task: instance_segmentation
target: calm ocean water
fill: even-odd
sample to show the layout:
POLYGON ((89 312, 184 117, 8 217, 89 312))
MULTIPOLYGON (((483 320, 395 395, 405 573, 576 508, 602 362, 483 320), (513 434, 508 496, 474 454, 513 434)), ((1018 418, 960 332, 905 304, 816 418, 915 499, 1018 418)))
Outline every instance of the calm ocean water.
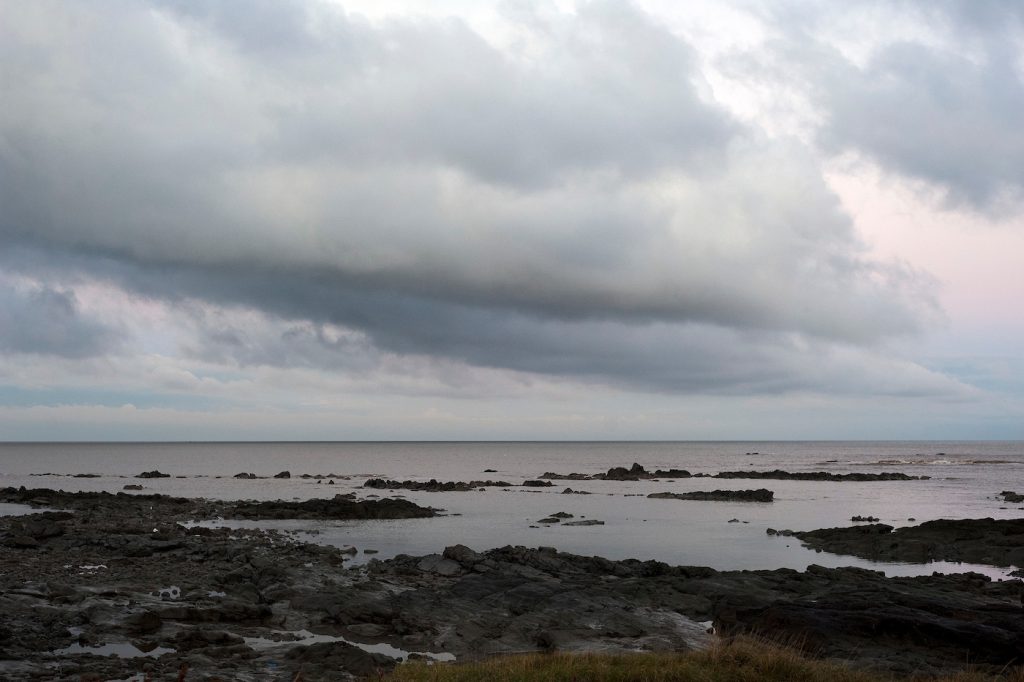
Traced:
POLYGON ((699 479, 629 482, 556 482, 556 487, 539 491, 517 488, 455 493, 400 493, 415 502, 447 510, 447 517, 389 522, 268 522, 261 525, 309 533, 316 541, 380 550, 379 556, 439 552, 448 544, 462 543, 479 550, 510 544, 553 546, 563 550, 618 559, 633 557, 725 569, 855 565, 884 570, 890 575, 977 570, 1002 577, 1004 570, 955 564, 906 565, 884 564, 808 551, 790 538, 766 536, 766 528, 802 530, 850 524, 851 515, 871 515, 897 526, 938 518, 1019 517, 1024 511, 995 497, 1006 488, 1024 492, 1024 442, 827 442, 672 442, 176 443, 0 444, 0 485, 118 492, 140 472, 159 468, 173 478, 141 480, 149 492, 223 499, 303 499, 359 490, 368 476, 422 480, 502 479, 517 485, 546 471, 594 473, 638 462, 648 469, 673 467, 708 473, 736 469, 847 472, 899 471, 932 477, 928 480, 855 483, 699 479), (775 502, 768 504, 708 502, 646 499, 648 492, 760 488, 775 490, 775 502), (536 520, 559 511, 606 522, 600 526, 531 528, 536 520), (293 479, 240 480, 232 477, 241 471, 269 477, 285 469, 293 479), (336 485, 298 477, 303 473, 333 475, 336 485), (594 493, 590 495, 561 495, 564 485, 594 493), (99 474, 94 478, 74 478, 73 474, 99 474))

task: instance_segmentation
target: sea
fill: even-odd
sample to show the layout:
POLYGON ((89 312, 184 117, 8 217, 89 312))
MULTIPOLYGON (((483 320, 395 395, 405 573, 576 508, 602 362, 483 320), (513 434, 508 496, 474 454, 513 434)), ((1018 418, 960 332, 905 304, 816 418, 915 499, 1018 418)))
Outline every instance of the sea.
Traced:
MULTIPOLYGON (((0 486, 122 492, 126 484, 143 484, 141 494, 154 493, 214 499, 299 500, 349 493, 401 497, 444 511, 436 518, 383 521, 206 521, 205 525, 274 528, 308 541, 358 549, 352 565, 399 555, 440 553, 447 545, 464 544, 478 551, 509 545, 546 546, 573 553, 617 559, 633 558, 725 570, 857 566, 897 576, 976 571, 1001 580, 1014 568, 942 562, 926 564, 883 563, 807 550, 795 538, 767 534, 768 529, 797 531, 851 525, 852 516, 871 516, 896 527, 942 518, 1016 518, 1024 514, 1023 505, 1006 503, 997 495, 1004 490, 1024 491, 1024 442, 969 441, 629 442, 231 442, 119 443, 0 443, 0 486), (554 488, 527 488, 520 484, 546 472, 594 474, 636 462, 649 470, 678 468, 701 474, 740 470, 851 473, 903 472, 926 480, 849 482, 693 478, 655 481, 555 481, 554 488), (423 481, 504 480, 512 485, 468 492, 377 491, 362 487, 369 477, 423 481), (649 493, 765 487, 776 493, 772 503, 705 502, 647 498, 649 493), (574 520, 600 520, 603 525, 569 526, 536 522, 557 512, 572 513, 574 520), (168 478, 136 479, 138 473, 155 470, 172 475, 168 478), (562 494, 567 486, 590 494, 562 494), (234 478, 237 473, 255 473, 256 479, 234 478), (273 478, 286 470, 291 478, 273 478)), ((28 507, 0 504, 0 514, 26 514, 28 507)))

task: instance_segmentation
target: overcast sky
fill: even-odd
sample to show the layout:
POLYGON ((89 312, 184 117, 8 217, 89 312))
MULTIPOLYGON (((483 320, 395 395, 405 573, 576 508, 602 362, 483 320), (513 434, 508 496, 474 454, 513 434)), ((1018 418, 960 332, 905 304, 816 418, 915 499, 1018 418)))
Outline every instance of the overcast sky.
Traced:
POLYGON ((401 439, 1022 439, 1024 427, 1024 5, 995 0, 635 2, 232 0, 202 3, 179 0, 0 1, 0 440, 401 439))

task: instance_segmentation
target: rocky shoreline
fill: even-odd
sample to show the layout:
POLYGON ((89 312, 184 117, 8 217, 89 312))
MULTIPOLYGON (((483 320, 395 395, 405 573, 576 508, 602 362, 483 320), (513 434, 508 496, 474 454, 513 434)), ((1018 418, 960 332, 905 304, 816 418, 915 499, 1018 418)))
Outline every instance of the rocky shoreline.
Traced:
POLYGON ((677 650, 707 645, 711 637, 750 633, 787 642, 801 641, 809 653, 882 670, 932 672, 962 669, 964 661, 997 669, 1024 661, 1024 588, 1019 580, 995 582, 980 574, 895 578, 862 569, 727 571, 635 560, 613 561, 541 548, 507 547, 479 553, 458 544, 426 557, 402 556, 349 568, 346 550, 310 544, 284 532, 198 527, 188 521, 221 518, 403 518, 435 516, 436 511, 401 499, 358 500, 348 496, 302 502, 226 502, 161 496, 4 489, 0 500, 50 509, 0 521, 0 676, 6 679, 108 679, 140 674, 173 679, 184 669, 188 679, 291 680, 300 670, 304 681, 374 675, 411 656, 468 659, 513 652, 546 650, 589 651, 677 650))

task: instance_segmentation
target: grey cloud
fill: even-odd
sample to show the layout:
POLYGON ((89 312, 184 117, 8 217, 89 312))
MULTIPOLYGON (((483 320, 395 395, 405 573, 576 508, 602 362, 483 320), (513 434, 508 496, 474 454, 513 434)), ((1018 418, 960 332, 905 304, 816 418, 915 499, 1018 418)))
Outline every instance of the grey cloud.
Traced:
POLYGON ((906 0, 899 2, 852 3, 840 7, 833 3, 785 3, 769 5, 763 15, 783 36, 771 44, 772 57, 781 57, 781 65, 773 77, 784 83, 806 80, 813 107, 821 108, 823 123, 817 139, 830 154, 853 150, 874 161, 885 170, 925 184, 935 190, 947 207, 971 209, 999 216, 1018 210, 1024 197, 1024 134, 1019 123, 1024 113, 1024 51, 1024 5, 986 0, 906 0), (855 51, 869 50, 865 64, 856 63, 821 36, 840 34, 848 39, 850 25, 864 31, 855 51))
POLYGON ((71 358, 82 358, 109 353, 118 347, 120 340, 115 330, 100 322, 81 315, 75 295, 71 292, 42 287, 23 291, 12 289, 0 292, 0 350, 9 353, 24 353, 61 356, 71 358))
POLYGON ((520 19, 530 49, 498 50, 460 21, 404 20, 372 25, 322 4, 156 4, 111 2, 72 6, 44 1, 6 4, 0 34, 7 69, 0 120, 0 233, 12 266, 59 273, 58 263, 151 297, 250 306, 295 322, 296 337, 261 340, 213 323, 198 353, 219 352, 239 362, 327 367, 348 349, 330 347, 315 331, 326 322, 357 330, 383 351, 453 358, 474 364, 675 390, 799 390, 831 379, 810 367, 833 343, 871 346, 924 328, 936 310, 927 278, 869 257, 807 150, 796 143, 767 141, 698 95, 700 75, 691 48, 638 9, 609 1, 582 5, 578 15, 520 19))
MULTIPOLYGON (((746 394, 762 395, 808 391, 836 394, 965 397, 970 391, 963 385, 915 365, 843 344, 836 344, 786 332, 729 329, 709 324, 552 318, 355 286, 308 272, 230 271, 219 269, 145 269, 112 261, 84 264, 79 256, 59 264, 58 271, 88 268, 136 292, 175 301, 196 331, 183 350, 192 357, 225 365, 323 369, 356 374, 370 372, 380 366, 382 353, 419 359, 446 358, 473 366, 511 370, 654 392, 733 395, 746 394), (196 298, 218 305, 259 308, 272 319, 243 322, 195 307, 196 298)), ((35 262, 32 271, 48 267, 35 262)), ((23 264, 33 259, 20 254, 23 264)))
POLYGON ((824 143, 834 149, 852 148, 864 152, 886 168, 932 183, 945 190, 949 202, 981 209, 999 209, 1000 202, 1020 200, 1024 195, 1024 132, 1019 124, 1024 113, 1024 81, 1009 54, 988 54, 980 63, 962 56, 910 43, 889 46, 880 51, 862 71, 850 65, 830 75, 823 92, 830 116, 823 133, 824 143))
POLYGON ((190 309, 196 337, 187 341, 183 349, 185 356, 209 362, 242 367, 267 366, 287 368, 323 369, 351 373, 369 372, 380 365, 380 352, 363 333, 305 320, 284 320, 274 317, 258 319, 258 325, 247 325, 235 320, 221 319, 207 311, 195 311, 193 306, 185 306, 190 309))

